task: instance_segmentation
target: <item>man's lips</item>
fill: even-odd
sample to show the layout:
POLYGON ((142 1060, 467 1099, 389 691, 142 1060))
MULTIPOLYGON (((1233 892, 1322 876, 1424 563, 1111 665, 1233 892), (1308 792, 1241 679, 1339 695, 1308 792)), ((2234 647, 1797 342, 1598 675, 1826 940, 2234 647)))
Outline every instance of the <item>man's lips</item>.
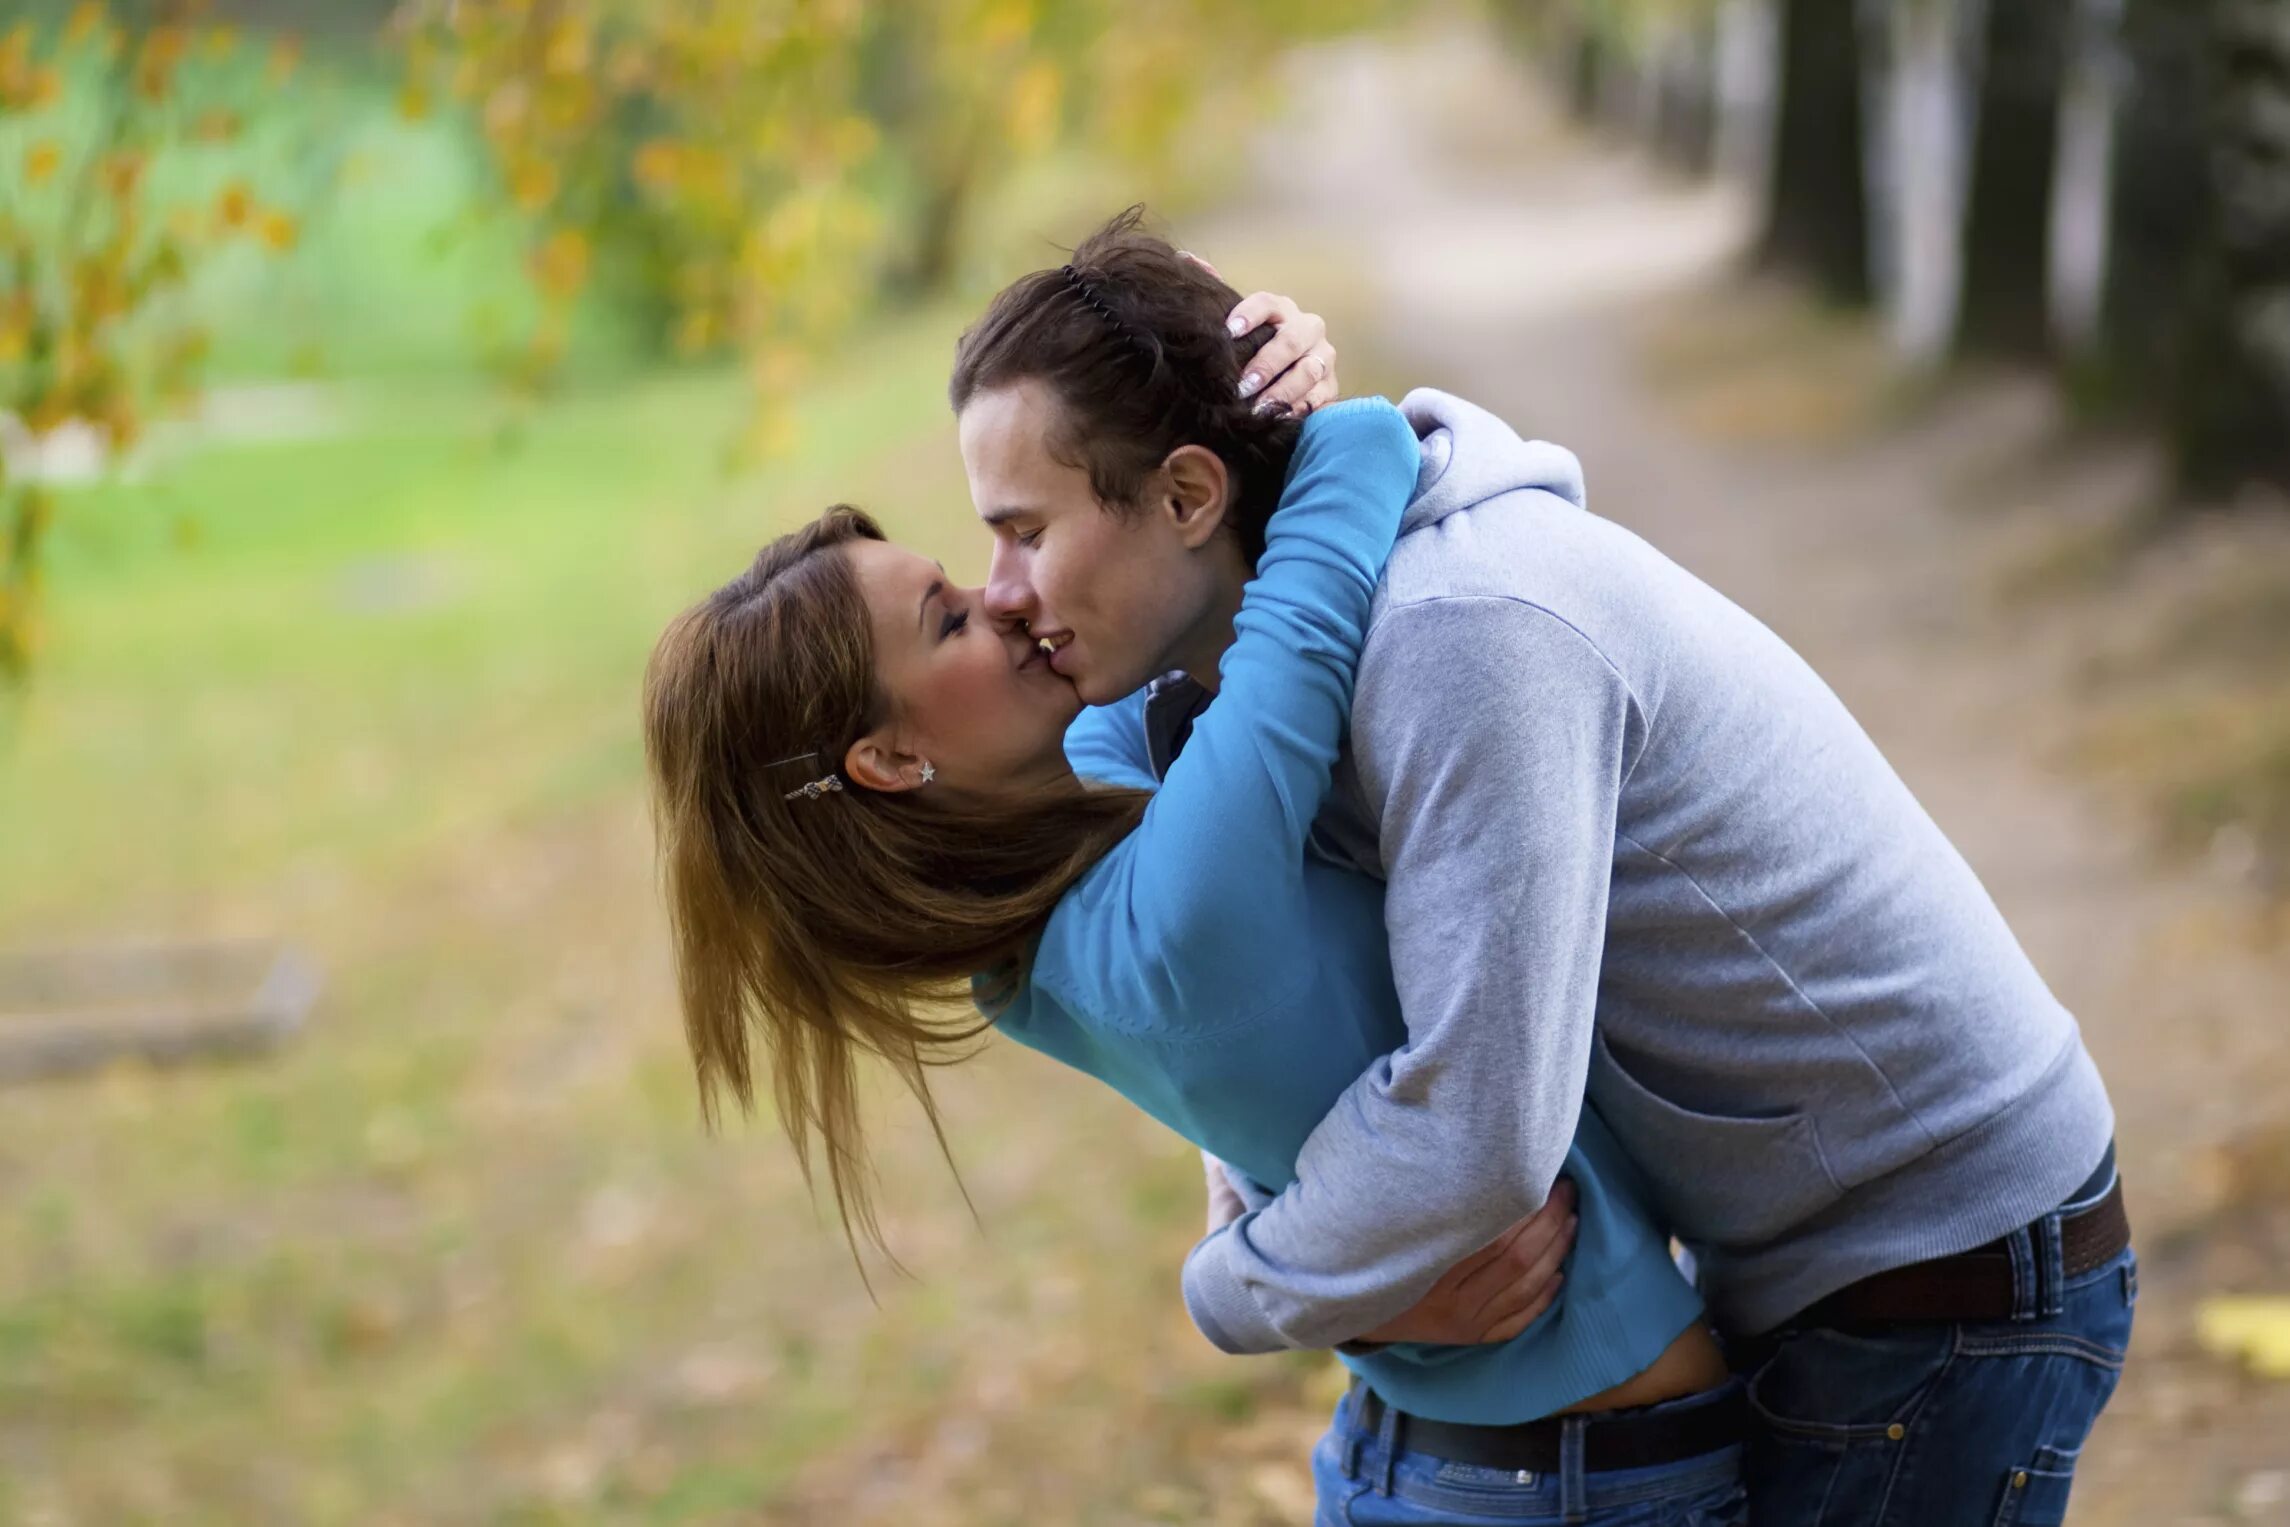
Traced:
POLYGON ((1050 633, 1030 632, 1030 636, 1038 653, 1042 654, 1051 669, 1062 677, 1068 676, 1064 661, 1064 654, 1070 647, 1072 637, 1070 632, 1054 632, 1050 633))

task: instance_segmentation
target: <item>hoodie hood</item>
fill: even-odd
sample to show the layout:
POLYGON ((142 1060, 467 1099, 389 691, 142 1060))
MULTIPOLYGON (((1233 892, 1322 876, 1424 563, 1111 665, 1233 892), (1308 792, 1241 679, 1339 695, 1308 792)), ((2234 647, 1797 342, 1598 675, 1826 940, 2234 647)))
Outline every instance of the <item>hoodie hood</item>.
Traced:
POLYGON ((1422 458, 1414 497, 1404 515, 1400 532, 1403 536, 1435 524, 1454 513, 1521 489, 1538 489, 1555 494, 1579 509, 1587 506, 1581 466, 1572 452, 1549 442, 1524 440, 1502 419, 1462 399, 1435 389, 1417 388, 1400 401, 1401 411, 1420 439, 1422 458))

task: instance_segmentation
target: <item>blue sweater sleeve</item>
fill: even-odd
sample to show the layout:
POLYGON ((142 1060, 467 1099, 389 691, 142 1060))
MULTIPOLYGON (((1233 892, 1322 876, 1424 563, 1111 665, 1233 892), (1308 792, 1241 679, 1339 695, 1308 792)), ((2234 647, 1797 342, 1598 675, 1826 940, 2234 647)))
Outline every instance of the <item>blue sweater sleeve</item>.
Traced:
POLYGON ((1086 707, 1065 733, 1064 748, 1069 766, 1081 779, 1098 783, 1149 789, 1158 788, 1149 757, 1145 724, 1146 690, 1142 688, 1109 705, 1086 707))
MULTIPOLYGON (((1235 971, 1249 969, 1311 927, 1303 881, 1305 839, 1327 789, 1343 733, 1373 595, 1414 486, 1420 454, 1415 436, 1398 410, 1378 398, 1334 404, 1309 417, 1254 580, 1248 586, 1221 669, 1220 698, 1202 717, 1136 830, 1070 896, 1047 936, 1069 946, 1044 963, 1095 988, 1058 994, 1102 1013, 1154 1016, 1177 1032, 1198 1017, 1230 1022, 1231 1010, 1194 1014, 1189 997, 1200 990, 1228 1003, 1235 971)), ((1270 961, 1271 970, 1296 970, 1301 958, 1270 961)))

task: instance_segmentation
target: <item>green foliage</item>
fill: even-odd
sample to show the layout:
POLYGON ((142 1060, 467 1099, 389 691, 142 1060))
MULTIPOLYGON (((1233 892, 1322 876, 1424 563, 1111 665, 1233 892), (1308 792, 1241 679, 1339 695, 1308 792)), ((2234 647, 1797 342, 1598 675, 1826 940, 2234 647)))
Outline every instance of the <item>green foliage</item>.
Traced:
MULTIPOLYGON (((244 181, 201 172, 243 131, 243 101, 256 89, 275 89, 294 71, 294 52, 281 43, 264 58, 248 58, 230 30, 197 25, 198 7, 187 0, 165 0, 134 25, 117 25, 101 3, 80 4, 58 25, 17 24, 0 36, 0 406, 34 442, 75 421, 100 433, 106 450, 126 451, 143 435, 151 410, 181 407, 195 395, 209 339, 178 299, 195 268, 235 243, 286 253, 301 237, 298 218, 244 181)), ((13 483, 0 474, 0 681, 20 681, 37 646, 42 554, 54 508, 48 491, 19 472, 13 483)))
POLYGON ((596 286, 646 316, 662 349, 739 355, 758 401, 753 441, 767 450, 785 445, 783 401, 807 358, 832 343, 884 288, 929 292, 949 275, 967 208, 1016 169, 1070 143, 1085 142, 1147 173, 1170 151, 1192 106, 1217 83, 1257 75, 1284 39, 1363 23, 1381 8, 1358 0, 1323 6, 1171 0, 1136 7, 1105 0, 956 0, 930 5, 863 5, 840 0, 408 0, 406 112, 426 116, 444 99, 462 103, 479 122, 505 207, 525 221, 530 279, 543 307, 509 369, 534 387, 555 375, 576 300, 596 286))

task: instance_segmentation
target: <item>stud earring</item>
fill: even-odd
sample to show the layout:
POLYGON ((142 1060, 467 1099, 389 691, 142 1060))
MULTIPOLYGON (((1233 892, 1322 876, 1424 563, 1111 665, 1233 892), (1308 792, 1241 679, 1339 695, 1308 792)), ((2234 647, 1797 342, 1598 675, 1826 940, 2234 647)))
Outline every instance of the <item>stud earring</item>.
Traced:
POLYGON ((921 766, 920 773, 920 780, 922 784, 927 785, 935 780, 935 769, 928 761, 924 761, 921 766))

